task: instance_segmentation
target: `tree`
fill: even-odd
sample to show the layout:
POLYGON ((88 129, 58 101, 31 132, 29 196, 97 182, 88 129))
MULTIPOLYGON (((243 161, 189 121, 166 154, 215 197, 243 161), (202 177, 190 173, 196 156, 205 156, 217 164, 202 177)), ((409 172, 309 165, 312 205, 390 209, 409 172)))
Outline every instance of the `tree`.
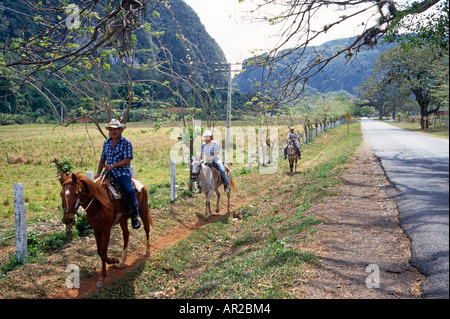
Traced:
POLYGON ((389 96, 388 100, 393 101, 392 97, 401 93, 402 91, 407 90, 413 94, 420 109, 422 130, 428 126, 428 116, 436 112, 445 102, 448 103, 448 92, 446 97, 442 97, 442 87, 448 87, 448 55, 440 49, 436 47, 424 47, 412 49, 405 49, 401 47, 397 47, 388 50, 381 54, 374 67, 374 73, 363 85, 362 96, 366 98, 380 99, 380 96, 389 96))
MULTIPOLYGON (((387 40, 392 41, 397 40, 402 29, 413 30, 424 20, 418 18, 425 14, 429 14, 422 32, 416 36, 425 38, 435 35, 436 42, 448 46, 448 0, 419 0, 412 3, 394 0, 297 0, 293 1, 263 0, 257 2, 256 6, 252 13, 262 12, 261 17, 254 20, 263 20, 273 25, 281 27, 280 40, 276 46, 266 54, 259 57, 257 63, 265 65, 267 70, 265 76, 268 80, 276 71, 279 88, 279 100, 287 103, 301 95, 309 78, 319 73, 334 59, 340 56, 344 56, 347 62, 355 58, 360 50, 373 47, 386 35, 390 35, 387 40), (355 28, 359 27, 361 31, 350 44, 332 53, 307 50, 308 45, 314 40, 345 23, 352 23, 355 28), (320 25, 314 24, 314 20, 324 21, 320 18, 331 10, 343 12, 336 18, 330 19, 320 25), (285 64, 286 56, 290 57, 289 62, 285 64), (370 15, 377 19, 369 19, 370 15), (271 15, 267 12, 276 12, 271 15)), ((238 0, 242 2, 247 0, 238 0)))
MULTIPOLYGON (((0 48, 3 53, 3 66, 14 71, 14 75, 8 78, 20 87, 30 85, 40 92, 52 107, 55 114, 59 113, 54 101, 61 103, 60 124, 63 124, 62 111, 65 106, 63 99, 67 94, 59 95, 55 94, 43 84, 50 78, 55 78, 61 81, 66 81, 66 85, 71 91, 85 96, 81 99, 92 99, 92 95, 96 95, 92 88, 85 91, 71 82, 66 74, 78 72, 82 69, 97 68, 97 72, 100 76, 99 66, 107 67, 106 58, 114 57, 120 61, 123 73, 123 83, 127 87, 126 108, 121 119, 123 123, 127 122, 130 109, 134 99, 133 80, 134 57, 136 42, 135 31, 143 26, 139 21, 148 12, 153 12, 164 0, 81 0, 73 4, 66 0, 56 1, 45 1, 19 0, 14 9, 9 6, 5 8, 22 18, 21 22, 24 27, 19 37, 8 38, 4 43, 0 43, 0 48)), ((97 103, 97 111, 106 112, 109 122, 111 114, 110 104, 101 98, 97 103)), ((99 77, 98 85, 102 86, 103 81, 99 77)), ((96 81, 91 77, 87 82, 96 81)), ((105 135, 98 124, 98 129, 105 135)))

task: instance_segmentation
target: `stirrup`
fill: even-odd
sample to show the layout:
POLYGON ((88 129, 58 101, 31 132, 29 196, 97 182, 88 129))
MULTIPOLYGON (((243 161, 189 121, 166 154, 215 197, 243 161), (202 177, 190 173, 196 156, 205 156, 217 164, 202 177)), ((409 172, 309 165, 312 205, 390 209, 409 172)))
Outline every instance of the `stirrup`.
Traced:
POLYGON ((137 229, 140 228, 140 223, 137 217, 138 216, 132 216, 131 219, 131 224, 133 229, 137 229))

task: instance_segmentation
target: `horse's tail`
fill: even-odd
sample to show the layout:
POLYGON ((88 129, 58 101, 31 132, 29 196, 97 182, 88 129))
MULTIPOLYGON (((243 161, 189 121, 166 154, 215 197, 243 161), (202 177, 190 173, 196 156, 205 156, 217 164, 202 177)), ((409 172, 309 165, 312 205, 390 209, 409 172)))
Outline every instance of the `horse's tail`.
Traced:
POLYGON ((148 195, 147 188, 144 186, 141 191, 140 193, 141 195, 139 209, 140 213, 143 213, 147 215, 148 221, 150 225, 154 228, 155 227, 154 222, 151 216, 150 210, 148 204, 148 195))
POLYGON ((236 184, 235 181, 231 175, 230 176, 230 187, 231 189, 235 189, 236 188, 236 184))
POLYGON ((155 228, 154 222, 151 216, 150 212, 149 210, 148 216, 150 225, 154 228, 155 228))

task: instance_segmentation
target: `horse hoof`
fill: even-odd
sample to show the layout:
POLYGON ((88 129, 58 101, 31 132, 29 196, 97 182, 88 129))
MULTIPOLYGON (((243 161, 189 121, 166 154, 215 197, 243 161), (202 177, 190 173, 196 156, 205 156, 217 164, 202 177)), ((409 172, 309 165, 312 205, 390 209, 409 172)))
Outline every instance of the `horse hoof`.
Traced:
POLYGON ((146 249, 146 250, 143 255, 145 256, 143 257, 150 257, 150 249, 146 249))
POLYGON ((119 262, 116 267, 116 268, 121 269, 125 268, 126 264, 125 266, 125 263, 119 262))
POLYGON ((104 282, 102 281, 98 281, 96 285, 98 287, 96 288, 100 288, 99 289, 103 287, 104 282))
POLYGON ((219 209, 215 209, 217 210, 214 212, 219 213, 219 209))

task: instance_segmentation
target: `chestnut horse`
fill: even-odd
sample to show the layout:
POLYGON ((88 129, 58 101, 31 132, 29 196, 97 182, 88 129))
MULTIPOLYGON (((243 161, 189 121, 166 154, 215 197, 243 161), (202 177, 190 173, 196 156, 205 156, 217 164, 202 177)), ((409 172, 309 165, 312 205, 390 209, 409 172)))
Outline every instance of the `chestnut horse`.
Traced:
MULTIPOLYGON (((61 179, 62 189, 61 193, 62 201, 62 207, 64 212, 63 223, 69 226, 74 225, 77 212, 79 206, 83 207, 86 212, 86 220, 94 231, 98 253, 101 258, 102 264, 102 268, 101 275, 97 283, 97 287, 102 287, 106 275, 106 264, 118 264, 117 268, 124 268, 127 255, 127 250, 129 237, 129 233, 127 221, 130 215, 123 212, 121 201, 110 197, 109 192, 101 185, 101 181, 94 182, 82 175, 73 173, 68 176, 61 171, 61 179), (108 257, 107 251, 110 238, 111 229, 114 224, 120 224, 124 242, 122 255, 120 260, 108 257)), ((148 196, 145 186, 138 194, 137 198, 139 214, 143 224, 147 239, 146 244, 145 256, 150 256, 150 242, 149 237, 150 225, 153 225, 153 221, 150 215, 148 205, 148 196)))

